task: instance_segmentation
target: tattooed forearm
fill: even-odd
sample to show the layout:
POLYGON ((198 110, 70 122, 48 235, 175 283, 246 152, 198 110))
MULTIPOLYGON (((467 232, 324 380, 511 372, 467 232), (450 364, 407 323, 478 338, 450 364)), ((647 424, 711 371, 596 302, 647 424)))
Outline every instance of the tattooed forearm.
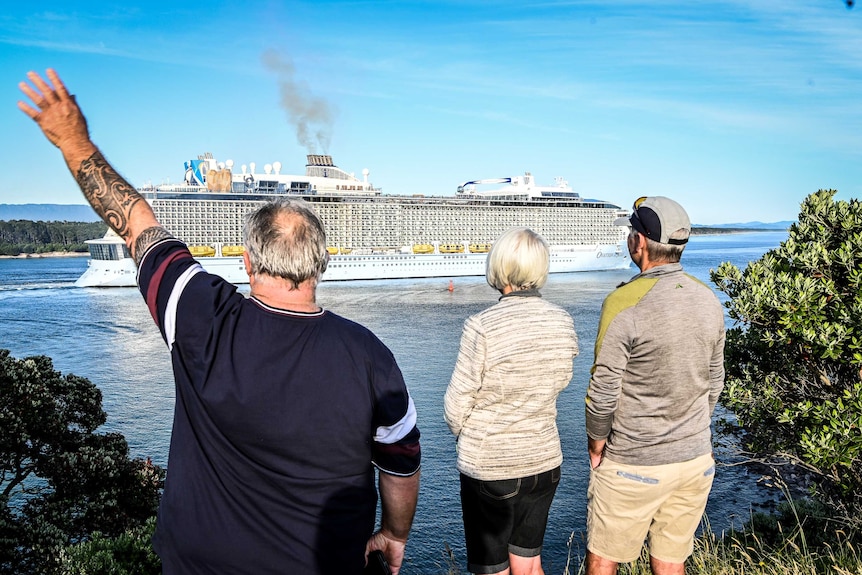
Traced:
POLYGON ((162 227, 158 226, 154 226, 142 231, 138 236, 133 247, 133 255, 136 265, 139 265, 142 256, 151 245, 162 239, 172 237, 170 233, 162 227))
POLYGON ((97 151, 82 163, 76 175, 76 180, 85 197, 96 212, 114 231, 124 239, 128 239, 131 232, 129 228, 129 216, 133 207, 138 203, 145 200, 132 186, 122 178, 104 158, 101 153, 97 151))

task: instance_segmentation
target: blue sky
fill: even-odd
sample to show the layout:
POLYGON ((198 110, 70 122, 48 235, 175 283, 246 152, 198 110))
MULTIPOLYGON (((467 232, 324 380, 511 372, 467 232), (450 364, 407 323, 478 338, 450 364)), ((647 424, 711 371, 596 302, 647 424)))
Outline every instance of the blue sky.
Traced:
POLYGON ((308 151, 332 154, 336 165, 358 174, 368 167, 371 181, 385 193, 451 195, 461 181, 532 173, 541 184, 563 175, 584 197, 607 199, 627 208, 638 195, 667 195, 683 203, 695 223, 794 220, 803 197, 821 188, 837 189, 841 199, 862 198, 862 7, 848 9, 842 0, 632 1, 339 1, 321 0, 270 2, 49 1, 8 3, 0 16, 0 119, 4 160, 0 180, 0 203, 84 203, 59 154, 15 104, 21 97, 17 85, 28 71, 55 67, 85 110, 93 139, 132 185, 181 180, 183 162, 207 151, 237 164, 282 162, 283 172, 302 173, 308 151), (300 142, 297 127, 304 124, 311 144, 300 142))

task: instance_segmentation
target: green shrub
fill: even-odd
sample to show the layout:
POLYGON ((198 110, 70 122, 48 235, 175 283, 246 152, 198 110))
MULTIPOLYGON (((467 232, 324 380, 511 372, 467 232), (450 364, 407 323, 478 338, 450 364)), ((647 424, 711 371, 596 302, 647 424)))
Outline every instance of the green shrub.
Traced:
POLYGON ((729 262, 710 273, 713 282, 730 298, 726 305, 735 324, 728 332, 726 355, 727 382, 721 401, 737 416, 745 447, 759 455, 777 455, 802 465, 820 476, 815 485, 819 496, 833 505, 833 512, 858 525, 862 514, 862 201, 833 201, 834 191, 817 191, 802 203, 798 222, 790 228, 787 240, 741 271, 729 262))
POLYGON ((144 525, 131 529, 116 537, 106 537, 99 533, 94 533, 88 541, 66 548, 61 559, 60 575, 161 575, 161 562, 153 550, 151 540, 157 520, 153 516, 144 525))

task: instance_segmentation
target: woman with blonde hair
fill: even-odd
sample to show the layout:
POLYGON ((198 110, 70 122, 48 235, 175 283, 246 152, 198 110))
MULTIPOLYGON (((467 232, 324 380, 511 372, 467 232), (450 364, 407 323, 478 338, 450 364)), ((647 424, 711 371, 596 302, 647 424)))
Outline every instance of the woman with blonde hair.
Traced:
POLYGON ((542 299, 538 290, 546 283, 549 267, 548 242, 529 228, 513 228, 504 233, 494 244, 486 261, 486 280, 502 294, 497 304, 465 320, 457 361, 444 400, 445 419, 457 441, 457 466, 460 473, 462 509, 469 571, 478 574, 542 574, 541 551, 549 511, 560 477, 562 455, 556 421, 556 399, 570 382, 573 370, 572 360, 578 353, 578 342, 571 316, 563 309, 542 299))

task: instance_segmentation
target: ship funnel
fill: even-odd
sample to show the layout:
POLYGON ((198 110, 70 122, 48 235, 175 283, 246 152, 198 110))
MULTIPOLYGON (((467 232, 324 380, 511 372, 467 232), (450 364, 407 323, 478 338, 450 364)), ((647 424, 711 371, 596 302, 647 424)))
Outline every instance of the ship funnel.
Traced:
POLYGON ((366 168, 362 170, 363 179, 364 183, 368 184, 368 177, 370 173, 368 169, 366 168))
POLYGON ((334 166, 331 155, 315 154, 307 154, 307 166, 334 166))

